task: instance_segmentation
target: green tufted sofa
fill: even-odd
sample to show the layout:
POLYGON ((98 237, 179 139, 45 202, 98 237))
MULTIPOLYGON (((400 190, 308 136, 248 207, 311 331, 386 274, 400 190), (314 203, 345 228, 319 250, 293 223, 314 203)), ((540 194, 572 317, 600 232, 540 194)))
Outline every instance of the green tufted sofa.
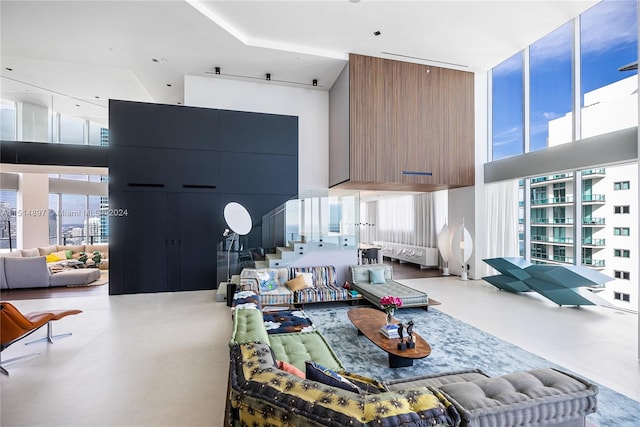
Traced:
POLYGON ((382 384, 377 381, 346 372, 342 364, 329 345, 318 331, 269 335, 266 331, 260 309, 242 309, 234 311, 234 326, 230 347, 230 364, 228 426, 284 427, 314 426, 372 426, 381 427, 404 426, 520 427, 574 427, 585 426, 586 415, 596 411, 598 387, 585 380, 551 368, 516 373, 492 378, 478 370, 461 371, 395 380, 382 384), (342 374, 362 387, 360 394, 294 375, 278 368, 278 360, 284 360, 304 371, 305 360, 313 360, 342 374))

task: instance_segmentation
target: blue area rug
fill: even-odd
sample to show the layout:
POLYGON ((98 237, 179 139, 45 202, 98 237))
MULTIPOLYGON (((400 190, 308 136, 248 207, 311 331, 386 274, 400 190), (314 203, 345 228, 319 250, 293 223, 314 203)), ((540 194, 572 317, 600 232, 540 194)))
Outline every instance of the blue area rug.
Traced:
MULTIPOLYGON (((323 335, 333 348, 347 370, 372 377, 382 381, 473 368, 479 368, 491 376, 497 376, 518 371, 549 367, 557 368, 570 372, 558 365, 432 308, 428 312, 422 309, 403 309, 397 312, 395 317, 404 322, 414 319, 416 331, 426 338, 433 350, 429 357, 415 361, 414 366, 394 369, 388 368, 388 355, 363 336, 358 336, 355 328, 346 315, 351 307, 340 304, 324 304, 316 307, 308 306, 304 308, 315 326, 323 335)), ((588 420, 602 427, 638 427, 640 418, 640 403, 599 384, 598 411, 588 416, 588 420)))

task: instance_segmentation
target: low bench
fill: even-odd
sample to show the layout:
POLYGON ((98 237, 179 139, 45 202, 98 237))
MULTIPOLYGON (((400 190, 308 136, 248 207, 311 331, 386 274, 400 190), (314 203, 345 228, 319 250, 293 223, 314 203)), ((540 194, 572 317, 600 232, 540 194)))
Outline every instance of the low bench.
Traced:
POLYGON ((351 288, 359 292, 366 299, 376 307, 381 308, 380 300, 383 296, 390 295, 401 298, 403 302, 402 308, 415 307, 423 307, 428 308, 428 303, 429 299, 427 294, 421 291, 408 287, 393 280, 393 270, 392 266, 385 264, 371 264, 369 265, 355 265, 350 267, 352 281, 351 288), (376 278, 384 280, 375 280, 376 278))

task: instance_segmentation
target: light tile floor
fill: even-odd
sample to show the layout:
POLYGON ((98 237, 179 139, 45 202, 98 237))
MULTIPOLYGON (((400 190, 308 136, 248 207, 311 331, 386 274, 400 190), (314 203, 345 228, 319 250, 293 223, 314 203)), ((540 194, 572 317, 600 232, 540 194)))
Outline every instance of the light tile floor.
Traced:
MULTIPOLYGON (((0 376, 0 424, 4 426, 222 426, 228 370, 228 344, 232 324, 230 309, 223 303, 215 302, 215 291, 191 292, 20 300, 13 303, 22 311, 62 308, 80 308, 84 313, 66 318, 54 324, 54 333, 72 331, 74 335, 51 344, 41 343, 28 346, 17 343, 1 353, 4 359, 38 350, 42 357, 9 367, 10 377, 0 376)), ((501 292, 481 281, 464 281, 452 277, 400 280, 408 285, 428 291, 431 297, 442 303, 438 309, 640 401, 640 366, 637 356, 637 315, 595 307, 574 308, 557 306, 533 294, 517 295, 501 292)), ((46 335, 44 329, 32 336, 36 338, 46 335)))

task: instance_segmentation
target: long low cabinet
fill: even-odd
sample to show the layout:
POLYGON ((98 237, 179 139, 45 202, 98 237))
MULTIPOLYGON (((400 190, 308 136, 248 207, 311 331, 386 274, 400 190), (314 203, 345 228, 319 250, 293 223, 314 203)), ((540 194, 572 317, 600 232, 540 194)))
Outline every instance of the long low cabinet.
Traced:
POLYGON ((383 256, 392 259, 404 262, 408 262, 418 264, 422 267, 438 267, 438 248, 415 246, 404 244, 381 241, 375 241, 374 245, 381 247, 383 256))

